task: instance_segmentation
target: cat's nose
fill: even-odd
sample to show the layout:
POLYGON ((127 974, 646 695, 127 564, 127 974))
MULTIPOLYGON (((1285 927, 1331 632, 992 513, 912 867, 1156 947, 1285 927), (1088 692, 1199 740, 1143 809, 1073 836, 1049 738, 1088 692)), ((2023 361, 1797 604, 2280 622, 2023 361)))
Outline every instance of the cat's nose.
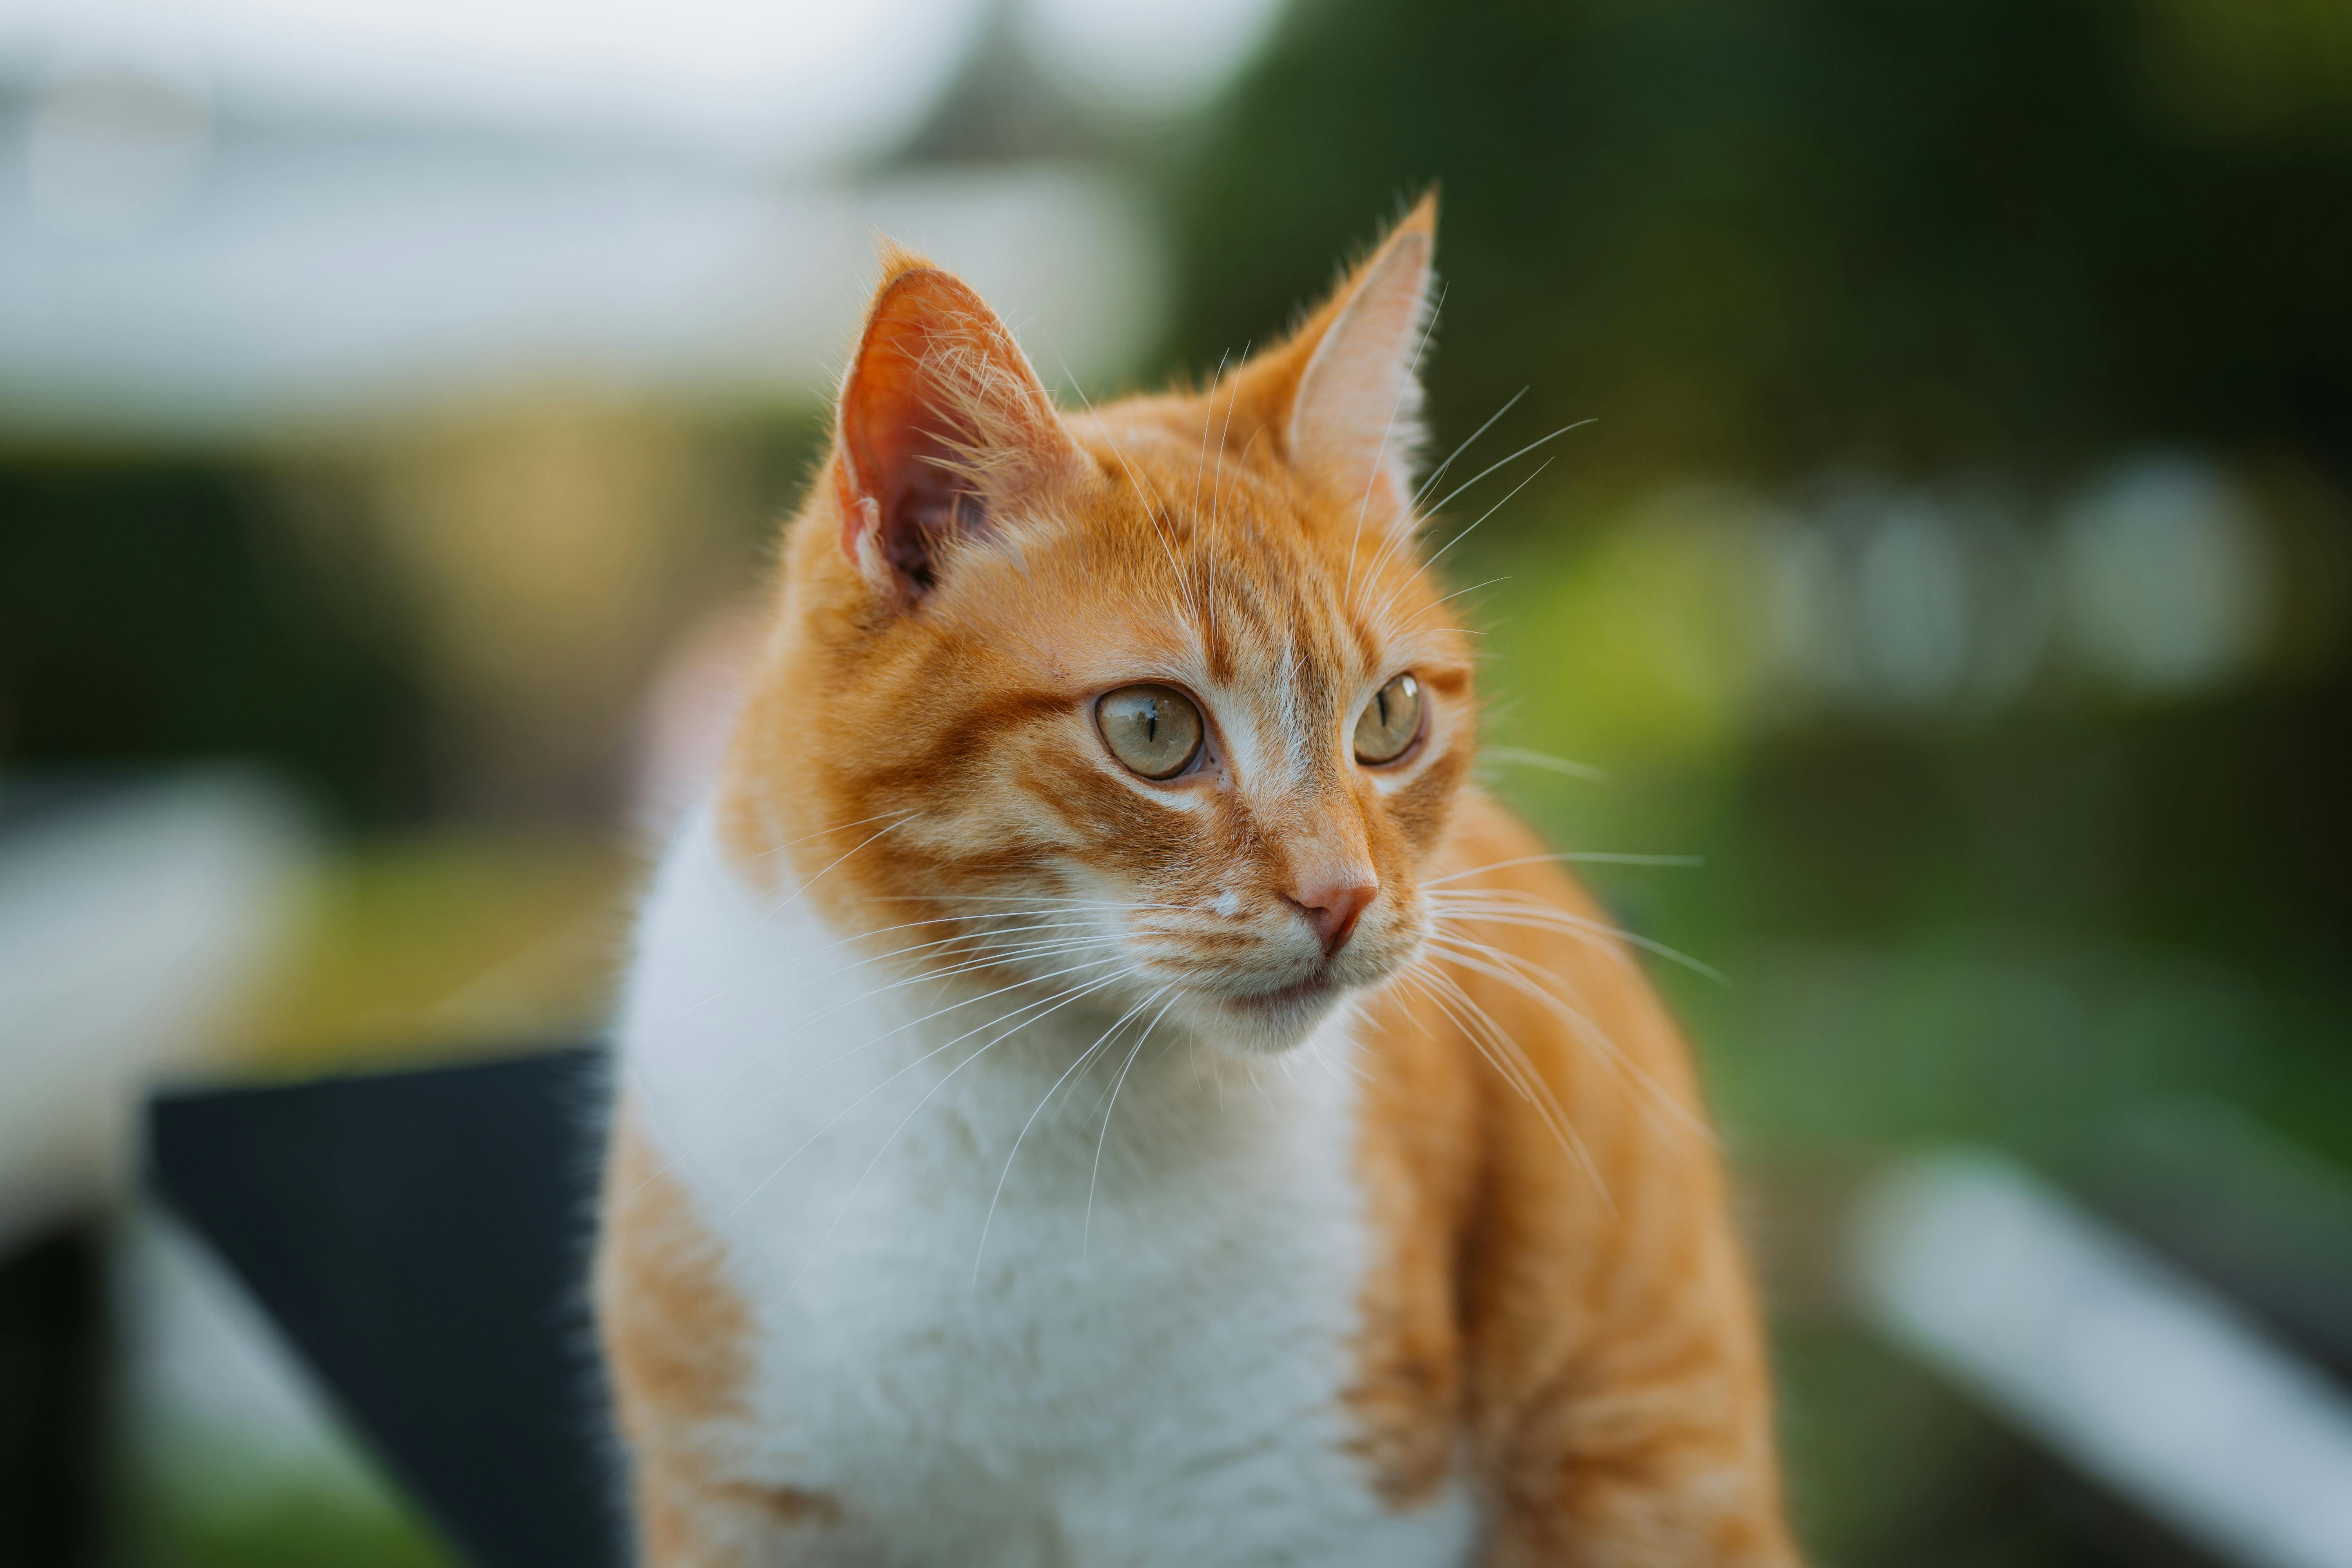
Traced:
POLYGON ((1377 897, 1380 885, 1368 868, 1352 868, 1334 875, 1310 879, 1285 896, 1287 902, 1299 910, 1315 929, 1326 957, 1335 956, 1352 933, 1361 914, 1377 897))

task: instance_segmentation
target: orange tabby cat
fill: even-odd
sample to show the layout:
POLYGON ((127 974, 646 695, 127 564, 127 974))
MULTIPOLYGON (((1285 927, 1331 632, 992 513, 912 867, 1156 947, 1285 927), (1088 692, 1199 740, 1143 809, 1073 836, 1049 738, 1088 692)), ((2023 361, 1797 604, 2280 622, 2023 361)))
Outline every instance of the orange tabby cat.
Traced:
POLYGON ((1597 907, 1470 777, 1477 727, 1468 641, 1423 563, 1412 479, 1435 216, 1425 202, 1294 336, 1198 394, 1139 398, 1080 415, 1057 409, 1006 329, 965 284, 914 257, 892 253, 839 398, 835 447, 788 538, 785 573, 716 797, 683 828, 646 910, 625 1013, 596 1292, 648 1564, 1787 1564, 1759 1325, 1682 1041, 1597 907))

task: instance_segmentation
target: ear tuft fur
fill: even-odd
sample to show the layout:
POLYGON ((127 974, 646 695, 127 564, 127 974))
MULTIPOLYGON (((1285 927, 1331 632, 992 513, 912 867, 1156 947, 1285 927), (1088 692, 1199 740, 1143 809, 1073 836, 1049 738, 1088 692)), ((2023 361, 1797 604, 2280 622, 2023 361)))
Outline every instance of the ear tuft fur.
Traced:
POLYGON ((1244 366, 1233 384, 1236 403, 1278 437, 1278 445, 1294 468, 1354 515, 1382 527, 1409 525, 1413 469, 1425 439, 1418 368, 1432 330, 1436 197, 1433 191, 1423 196, 1288 341, 1244 366))
POLYGON ((834 469, 844 550, 879 595, 905 605, 931 591, 950 546, 985 531, 992 513, 1022 486, 1069 460, 1076 452, 1045 387, 1004 324, 968 284, 887 239, 882 248, 883 275, 838 398, 834 469))

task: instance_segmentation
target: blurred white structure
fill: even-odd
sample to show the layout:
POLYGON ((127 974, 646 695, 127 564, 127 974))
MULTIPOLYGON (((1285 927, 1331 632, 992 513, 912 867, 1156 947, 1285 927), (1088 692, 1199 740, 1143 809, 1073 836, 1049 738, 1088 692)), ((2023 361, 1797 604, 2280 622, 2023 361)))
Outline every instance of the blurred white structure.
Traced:
POLYGON ((1150 346, 1166 293, 1159 244, 1138 205, 1105 179, 1066 167, 911 176, 873 185, 776 184, 752 173, 631 149, 564 147, 406 127, 216 122, 200 178, 181 172, 196 154, 158 148, 131 153, 131 132, 75 131, 89 146, 45 155, 90 183, 72 193, 50 176, 37 207, 28 183, 0 201, 0 421, 17 429, 202 437, 315 432, 413 408, 563 383, 708 398, 803 397, 827 386, 850 342, 875 267, 875 237, 886 232, 961 270, 1013 321, 1049 376, 1113 374, 1150 346), (138 201, 171 201, 145 227, 123 227, 138 201))
POLYGON ((1014 38, 1046 82, 1106 119, 1164 117, 1203 102, 1264 37, 1276 0, 1087 5, 1039 0, 1010 12, 982 0, 878 0, 872 5, 693 0, 661 7, 547 0, 26 0, 0 14, 0 426, 24 431, 180 439, 297 433, 554 382, 721 400, 805 395, 824 387, 844 353, 883 231, 962 270, 1013 319, 1049 377, 1095 381, 1124 374, 1155 342, 1165 306, 1164 247, 1141 203, 1079 148, 887 171, 893 149, 911 145, 983 38, 1014 38))
POLYGON ((126 72, 210 82, 226 100, 386 119, 479 125, 531 134, 615 138, 770 168, 809 172, 885 153, 915 131, 977 39, 1002 13, 1054 74, 1116 112, 1189 108, 1219 88, 1261 42, 1279 10, 1278 0, 685 0, 651 7, 627 0, 16 0, 0 16, 0 59, 40 78, 126 72))
POLYGON ((2221 466, 2187 453, 2133 454, 2093 477, 2075 499, 2039 520, 1989 484, 1902 488, 1849 478, 1832 482, 1778 542, 1772 637, 1776 662, 1797 695, 1900 713, 1986 713, 2022 698, 2038 675, 2061 671, 2126 697, 2165 700, 2227 687, 2261 665, 2277 609, 2273 544, 2242 487, 2221 466))
POLYGON ((2224 1561, 2261 1568, 2345 1568, 2352 1563, 2352 1400, 2317 1371, 2274 1344, 2229 1304, 2127 1238, 2110 1230, 2009 1161, 1986 1152, 1922 1159, 1894 1173, 1864 1202, 1856 1230, 1856 1273, 1864 1301, 1878 1324, 2072 1461, 2224 1561))
POLYGON ((1049 71, 1093 104, 1135 112, 1172 114, 1195 107, 1224 83, 1264 39, 1280 9, 1276 0, 1031 0, 1022 10, 1023 33, 1049 71))
POLYGON ((2260 659, 2275 605, 2273 569, 2246 498, 2212 467, 2175 455, 2154 454, 2123 463, 2087 489, 2062 519, 2061 564, 2076 648, 2086 665, 2119 684, 2160 691, 2187 691, 2223 684, 2260 659))
POLYGON ((1668 480, 1576 525, 1587 539, 1565 574, 1545 578, 1491 643, 1500 659, 1536 675, 1537 741, 1546 749, 1610 762, 1707 750, 1760 731, 1834 719, 1909 729, 1968 729, 2022 710, 2074 704, 2148 706, 2193 701, 2265 678, 2304 625, 2335 637, 2326 590, 2296 585, 2286 574, 2297 520, 2252 478, 2196 453, 2136 453, 2093 471, 2075 492, 2037 504, 2029 486, 1982 472, 1909 484, 1863 473, 1832 472, 1781 497, 1732 483, 1668 480))
POLYGON ((245 775, 215 773, 55 807, 0 837, 0 1253, 41 1226, 91 1212, 127 1189, 139 1108, 155 1076, 204 1060, 230 1007, 243 999, 275 950, 310 848, 289 802, 277 790, 245 775))
POLYGON ((393 1507, 385 1482, 350 1433, 314 1375, 257 1301, 210 1249, 167 1215, 150 1205, 133 1205, 116 1230, 114 1250, 115 1328, 124 1352, 123 1392, 142 1484, 160 1489, 173 1509, 221 1511, 292 1487, 317 1490, 388 1511, 393 1507))
POLYGON ((908 131, 953 69, 982 14, 979 0, 864 0, 849 6, 814 0, 675 0, 656 9, 619 0, 15 0, 0 24, 0 53, 52 79, 115 71, 207 81, 229 103, 275 104, 307 119, 324 109, 371 119, 478 125, 531 134, 604 136, 665 143, 681 151, 809 166, 866 153, 908 131))

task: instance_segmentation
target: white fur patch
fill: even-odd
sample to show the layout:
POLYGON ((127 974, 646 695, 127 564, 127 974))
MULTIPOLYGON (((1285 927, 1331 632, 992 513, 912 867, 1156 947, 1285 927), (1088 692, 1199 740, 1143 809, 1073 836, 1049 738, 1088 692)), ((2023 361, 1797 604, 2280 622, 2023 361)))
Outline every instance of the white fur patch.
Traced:
MULTIPOLYGON (((1373 1493, 1341 1408, 1371 1239, 1357 1180, 1354 1075, 1323 1058, 1354 1050, 1338 1024, 1309 1051, 1255 1069, 1158 1029, 1132 1054, 1153 1014, 1139 1014, 1083 1067, 1072 1067, 1114 1019, 1087 998, 1039 1007, 1033 993, 971 1002, 861 961, 796 898, 754 894, 728 868, 704 818, 689 823, 648 904, 622 1031, 624 1084, 723 1245, 759 1326, 753 1427, 723 1460, 741 1479, 830 1493, 845 1511, 823 1561, 974 1564, 1458 1564, 1475 1550, 1476 1513, 1461 1487, 1420 1510, 1391 1513, 1373 1493), (979 1026, 1025 1002, 1029 1027, 979 1026)), ((1076 985, 1112 973, 1099 948, 1058 959, 1076 985)))

